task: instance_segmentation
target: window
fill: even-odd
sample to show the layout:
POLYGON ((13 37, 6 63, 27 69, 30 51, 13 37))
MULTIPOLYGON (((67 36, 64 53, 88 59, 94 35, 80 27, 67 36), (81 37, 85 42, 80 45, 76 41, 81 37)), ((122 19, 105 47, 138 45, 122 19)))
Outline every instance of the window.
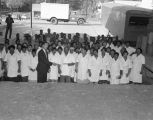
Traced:
POLYGON ((133 16, 131 17, 130 17, 129 21, 129 25, 132 26, 147 26, 149 23, 149 17, 141 17, 133 16))

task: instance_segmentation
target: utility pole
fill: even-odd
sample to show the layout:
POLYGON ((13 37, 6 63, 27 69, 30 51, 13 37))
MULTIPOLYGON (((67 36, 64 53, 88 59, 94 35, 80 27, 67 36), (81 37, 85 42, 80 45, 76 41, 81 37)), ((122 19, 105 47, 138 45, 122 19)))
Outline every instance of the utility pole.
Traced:
POLYGON ((31 30, 32 28, 32 0, 31 1, 31 30))

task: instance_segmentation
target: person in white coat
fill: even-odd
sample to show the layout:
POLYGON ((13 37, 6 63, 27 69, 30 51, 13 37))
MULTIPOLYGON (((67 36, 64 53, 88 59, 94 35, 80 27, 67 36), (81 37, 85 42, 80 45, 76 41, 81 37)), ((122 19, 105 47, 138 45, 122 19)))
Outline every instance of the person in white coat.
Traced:
POLYGON ((88 74, 89 76, 88 71, 89 57, 89 55, 87 53, 87 49, 86 48, 82 48, 81 51, 81 52, 78 56, 76 63, 76 68, 77 78, 76 82, 79 83, 81 83, 86 84, 90 82, 88 79, 88 74))
POLYGON ((28 53, 27 52, 27 47, 23 46, 22 47, 22 52, 20 56, 21 58, 20 57, 21 61, 21 74, 22 80, 20 81, 24 82, 28 82, 29 71, 29 67, 30 59, 28 58, 30 58, 28 53))
POLYGON ((94 83, 98 83, 100 77, 101 65, 101 59, 102 61, 101 57, 98 57, 98 50, 95 49, 94 52, 93 58, 92 56, 91 59, 90 58, 88 67, 89 77, 91 77, 90 82, 94 83))
POLYGON ((130 77, 132 82, 137 84, 141 84, 142 82, 142 76, 143 68, 145 64, 145 58, 142 53, 142 49, 140 48, 139 47, 136 51, 136 55, 135 53, 132 57, 132 68, 131 77, 130 77))
POLYGON ((136 49, 132 47, 131 47, 129 42, 126 42, 125 47, 127 51, 129 54, 130 57, 134 52, 135 54, 136 49))
POLYGON ((74 66, 75 62, 75 61, 72 60, 70 55, 69 54, 69 48, 67 46, 64 48, 64 52, 61 59, 60 70, 61 71, 60 82, 66 83, 70 83, 71 82, 71 78, 70 71, 71 66, 74 66))
POLYGON ((114 56, 110 63, 110 84, 115 85, 116 85, 120 84, 120 80, 121 76, 120 71, 121 71, 120 66, 119 53, 116 52, 114 55, 114 56))
POLYGON ((20 73, 21 69, 20 64, 20 59, 18 55, 14 52, 15 48, 16 47, 12 45, 10 46, 9 47, 9 51, 6 55, 4 60, 5 64, 5 68, 9 82, 10 81, 18 82, 17 76, 19 71, 20 73))
POLYGON ((48 58, 49 56, 49 61, 53 63, 53 64, 54 65, 50 66, 49 79, 50 82, 58 82, 58 71, 60 63, 60 61, 58 57, 58 55, 56 49, 57 48, 52 48, 52 53, 51 51, 49 55, 48 58))
POLYGON ((74 60, 74 65, 70 66, 70 69, 71 81, 73 84, 76 80, 75 79, 76 73, 75 72, 76 62, 78 55, 78 54, 74 52, 74 47, 71 46, 70 49, 69 56, 70 54, 70 58, 73 62, 74 60))
POLYGON ((101 51, 101 56, 99 57, 103 58, 101 60, 101 66, 100 79, 98 83, 101 84, 105 83, 109 84, 110 80, 109 82, 109 78, 110 74, 109 69, 110 58, 109 54, 106 54, 106 48, 103 48, 101 51))
POLYGON ((121 76, 120 84, 128 84, 130 80, 129 77, 131 72, 132 64, 130 58, 128 57, 128 53, 129 52, 125 51, 124 50, 123 55, 120 59, 121 74, 122 78, 121 76))
POLYGON ((32 55, 31 53, 30 58, 29 71, 29 78, 28 76, 29 82, 37 82, 37 70, 36 70, 38 63, 38 57, 36 55, 36 51, 34 48, 32 51, 32 55))

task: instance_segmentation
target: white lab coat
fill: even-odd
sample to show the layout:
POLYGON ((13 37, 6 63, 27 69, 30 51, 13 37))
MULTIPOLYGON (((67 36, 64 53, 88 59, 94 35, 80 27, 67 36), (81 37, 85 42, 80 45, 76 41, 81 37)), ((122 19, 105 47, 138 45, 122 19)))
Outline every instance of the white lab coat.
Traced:
POLYGON ((70 58, 71 60, 75 65, 71 66, 70 67, 70 74, 71 78, 74 78, 75 76, 75 68, 77 58, 77 54, 75 53, 71 54, 70 52, 70 58))
POLYGON ((110 60, 110 56, 107 54, 106 53, 104 57, 100 57, 103 58, 101 60, 101 64, 102 76, 100 76, 100 80, 109 80, 108 75, 106 73, 107 70, 109 70, 110 60))
POLYGON ((20 62, 20 58, 15 52, 12 56, 9 52, 6 54, 4 61, 7 63, 7 76, 12 78, 13 77, 17 77, 18 73, 18 67, 19 69, 18 64, 19 60, 20 62))
POLYGON ((29 68, 30 60, 30 56, 27 52, 25 53, 22 52, 20 56, 21 64, 21 76, 24 77, 29 76, 29 68))
POLYGON ((67 76, 71 77, 70 72, 70 66, 68 66, 68 64, 73 63, 75 62, 71 59, 71 58, 70 54, 66 55, 65 54, 64 52, 61 57, 61 63, 60 61, 61 65, 60 63, 61 67, 60 65, 61 69, 61 75, 63 76, 67 76))
POLYGON ((117 60, 113 59, 110 61, 110 73, 111 77, 110 80, 110 84, 119 84, 120 83, 120 79, 117 78, 120 76, 120 61, 118 58, 117 60))
POLYGON ((60 60, 58 58, 58 54, 56 53, 54 54, 51 52, 48 57, 50 62, 58 64, 58 65, 54 66, 55 65, 50 66, 50 70, 49 77, 50 80, 58 80, 58 66, 60 64, 60 60))
POLYGON ((125 60, 122 56, 120 59, 120 65, 122 72, 123 70, 123 75, 120 81, 120 84, 128 84, 130 80, 129 77, 128 75, 128 77, 126 76, 128 72, 129 69, 132 68, 132 64, 130 59, 129 56, 125 62, 125 60))
POLYGON ((89 55, 84 56, 81 54, 80 53, 77 59, 78 67, 77 80, 84 81, 88 79, 88 69, 89 59, 89 55))
MULTIPOLYGON (((16 48, 15 52, 19 57, 20 59, 21 57, 21 53, 23 52, 19 52, 16 48)), ((18 73, 18 75, 21 75, 21 73, 18 73)))
POLYGON ((38 81, 37 80, 37 70, 36 70, 38 63, 38 57, 37 56, 33 57, 34 56, 30 55, 30 59, 29 70, 31 68, 35 70, 34 72, 30 70, 29 71, 29 81, 34 82, 38 81))
POLYGON ((102 64, 101 66, 101 59, 102 61, 101 57, 96 58, 94 55, 92 58, 91 56, 91 59, 89 61, 88 69, 91 70, 91 75, 90 82, 98 82, 100 78, 100 72, 102 64))
POLYGON ((140 74, 141 70, 143 64, 145 64, 145 58, 141 53, 138 57, 135 53, 132 57, 132 69, 131 76, 130 77, 132 82, 138 83, 142 83, 142 74, 140 74))

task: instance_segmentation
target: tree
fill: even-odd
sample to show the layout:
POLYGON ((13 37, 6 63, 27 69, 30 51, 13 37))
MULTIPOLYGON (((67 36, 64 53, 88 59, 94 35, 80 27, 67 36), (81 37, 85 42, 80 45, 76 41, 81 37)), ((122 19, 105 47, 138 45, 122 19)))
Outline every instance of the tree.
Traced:
POLYGON ((24 0, 7 0, 5 1, 7 6, 7 7, 12 8, 18 8, 23 6, 24 2, 24 0))

